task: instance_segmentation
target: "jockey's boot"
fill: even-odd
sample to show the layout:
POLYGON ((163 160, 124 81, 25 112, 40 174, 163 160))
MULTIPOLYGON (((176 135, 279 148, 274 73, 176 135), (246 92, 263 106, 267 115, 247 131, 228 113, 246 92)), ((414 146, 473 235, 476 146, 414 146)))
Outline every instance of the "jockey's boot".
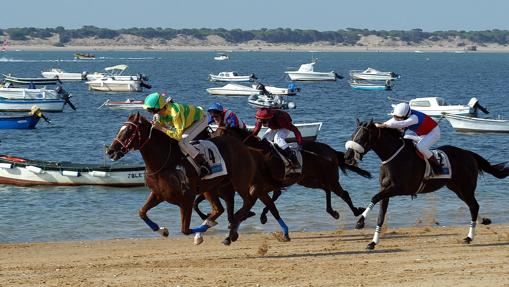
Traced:
POLYGON ((436 158, 435 155, 432 155, 429 159, 428 157, 428 162, 430 163, 433 173, 433 174, 438 175, 442 173, 442 167, 441 165, 436 158))
POLYGON ((198 154, 194 159, 197 164, 199 165, 200 169, 200 177, 202 177, 212 174, 211 169, 208 163, 205 159, 202 154, 198 154))
POLYGON ((290 161, 291 168, 296 169, 301 167, 296 155, 293 150, 289 147, 287 147, 284 151, 283 149, 285 157, 290 161))

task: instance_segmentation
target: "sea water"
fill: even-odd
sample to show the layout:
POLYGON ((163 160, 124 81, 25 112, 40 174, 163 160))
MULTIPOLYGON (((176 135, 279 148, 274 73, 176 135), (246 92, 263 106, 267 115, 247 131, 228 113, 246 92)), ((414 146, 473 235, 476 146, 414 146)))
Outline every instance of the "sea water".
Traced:
MULTIPOLYGON (((408 100, 416 97, 439 96, 451 103, 466 104, 472 96, 479 98, 481 104, 490 110, 490 116, 509 116, 507 89, 507 76, 509 72, 509 55, 502 53, 474 53, 336 52, 332 53, 282 52, 231 52, 229 61, 213 61, 215 52, 96 52, 98 59, 74 61, 72 52, 39 52, 9 51, 0 55, 0 73, 26 77, 39 77, 41 71, 53 68, 60 68, 70 72, 101 71, 108 66, 128 64, 128 74, 142 73, 149 76, 152 89, 141 93, 120 93, 112 94, 88 91, 85 82, 65 82, 63 87, 73 94, 71 100, 77 107, 77 112, 65 107, 64 112, 47 114, 53 124, 40 122, 35 130, 0 130, 0 153, 32 159, 84 163, 110 162, 104 155, 104 145, 110 144, 130 112, 120 110, 98 109, 105 100, 143 99, 145 95, 153 91, 165 92, 179 102, 196 104, 205 107, 216 101, 233 110, 248 124, 253 124, 255 110, 247 105, 247 97, 221 97, 208 95, 204 89, 225 84, 208 82, 208 75, 226 71, 236 71, 240 74, 255 74, 262 83, 284 88, 289 83, 283 71, 297 69, 299 65, 310 61, 312 56, 319 59, 314 69, 325 72, 334 71, 346 77, 349 70, 369 67, 400 74, 393 91, 353 91, 345 79, 336 82, 298 83, 303 92, 290 99, 297 104, 297 109, 289 111, 295 123, 322 121, 323 126, 317 139, 341 151, 355 129, 356 119, 384 121, 391 110, 387 97, 408 100)), ((0 242, 23 242, 148 237, 156 236, 137 215, 149 193, 148 188, 116 188, 91 186, 69 187, 19 187, 0 184, 0 242)), ((391 198, 386 224, 390 227, 430 224, 467 226, 471 218, 467 206, 451 191, 445 188, 431 194, 419 195, 415 200, 408 196, 391 198)), ((294 186, 287 189, 277 202, 280 213, 291 231, 352 229, 356 221, 347 205, 333 194, 333 207, 340 212, 341 218, 336 220, 326 213, 324 191, 294 186)), ((439 121, 442 134, 439 144, 455 145, 478 153, 493 163, 509 160, 508 134, 472 134, 455 132, 446 120, 439 121)), ((476 194, 480 207, 480 217, 489 217, 496 223, 509 223, 507 208, 509 201, 509 179, 499 180, 487 174, 479 177, 476 194)), ((372 179, 363 178, 350 171, 348 175, 340 174, 341 185, 349 192, 355 205, 365 207, 379 190, 378 180, 380 159, 371 151, 360 165, 374 174, 372 179)), ((171 236, 180 235, 180 212, 178 206, 162 203, 149 212, 149 216, 160 225, 169 227, 171 236)), ((270 214, 268 223, 262 226, 256 216, 241 224, 241 232, 266 232, 279 229, 270 214)), ((226 215, 223 215, 214 229, 207 233, 226 234, 226 215)), ((139 152, 132 152, 122 159, 122 163, 142 163, 139 152)), ((378 209, 378 204, 367 219, 367 227, 375 227, 378 209)), ((202 221, 194 214, 191 226, 199 225, 202 221)), ((253 210, 259 215, 262 205, 258 202, 253 210)), ((202 203, 202 209, 208 210, 208 203, 202 203)))

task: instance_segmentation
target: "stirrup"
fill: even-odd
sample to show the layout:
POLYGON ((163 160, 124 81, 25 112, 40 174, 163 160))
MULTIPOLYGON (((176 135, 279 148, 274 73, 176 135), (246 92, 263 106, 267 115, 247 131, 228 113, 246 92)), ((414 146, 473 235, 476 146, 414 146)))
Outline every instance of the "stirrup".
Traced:
POLYGON ((199 169, 200 173, 200 177, 202 177, 212 174, 212 173, 211 169, 206 166, 202 165, 201 165, 199 169))

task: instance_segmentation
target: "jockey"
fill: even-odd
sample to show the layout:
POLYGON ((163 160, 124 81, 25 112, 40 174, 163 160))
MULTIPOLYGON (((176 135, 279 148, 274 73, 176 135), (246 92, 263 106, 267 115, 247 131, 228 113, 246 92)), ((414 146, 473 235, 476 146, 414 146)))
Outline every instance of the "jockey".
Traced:
POLYGON ((439 140, 440 136, 440 130, 438 124, 429 116, 421 112, 411 109, 408 103, 400 103, 395 106, 393 113, 391 114, 394 117, 383 123, 376 123, 376 126, 383 128, 409 129, 421 137, 420 141, 416 145, 417 149, 427 158, 432 167, 434 173, 439 174, 441 170, 441 166, 429 148, 439 140))
POLYGON ((256 113, 257 122, 251 135, 257 136, 262 127, 269 127, 262 138, 264 138, 275 143, 283 150, 284 154, 291 162, 294 168, 300 167, 300 165, 295 154, 288 145, 285 140, 289 135, 290 131, 293 132, 300 148, 303 143, 302 137, 300 132, 294 124, 293 126, 292 120, 289 114, 280 110, 273 110, 265 108, 261 108, 256 113))
POLYGON ((148 95, 145 99, 143 108, 153 115, 153 127, 163 132, 170 137, 178 141, 179 146, 186 157, 191 157, 200 167, 200 176, 204 176, 211 173, 209 165, 197 149, 190 144, 192 140, 208 127, 207 120, 202 108, 193 105, 176 103, 170 96, 165 100, 164 95, 157 92, 148 95))
POLYGON ((245 123, 239 119, 237 115, 232 111, 224 108, 221 104, 216 102, 209 105, 208 110, 209 116, 208 125, 214 123, 221 127, 225 127, 230 128, 230 127, 242 129, 246 129, 245 123))

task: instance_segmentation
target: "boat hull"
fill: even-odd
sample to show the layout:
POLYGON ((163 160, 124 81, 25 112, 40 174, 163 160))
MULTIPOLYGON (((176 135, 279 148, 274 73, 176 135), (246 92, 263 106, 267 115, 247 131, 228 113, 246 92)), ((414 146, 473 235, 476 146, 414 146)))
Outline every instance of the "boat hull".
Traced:
POLYGON ((509 133, 509 120, 503 120, 485 119, 472 117, 453 115, 445 115, 445 117, 450 123, 454 129, 458 131, 471 132, 490 132, 505 133, 509 133))
POLYGON ((113 101, 107 100, 102 106, 112 109, 122 109, 126 110, 143 109, 143 106, 144 102, 140 100, 130 100, 121 102, 117 101, 113 101))
POLYGON ((30 84, 43 85, 56 85, 59 81, 58 79, 38 78, 24 78, 16 77, 4 74, 5 82, 9 82, 9 83, 26 85, 30 84))
POLYGON ((62 73, 60 72, 46 71, 41 73, 44 78, 53 79, 58 79, 62 81, 81 81, 86 78, 86 74, 78 73, 74 73, 64 72, 62 73))
POLYGON ((0 116, 0 129, 32 129, 36 126, 40 119, 40 118, 34 115, 24 115, 20 116, 0 116))
POLYGON ((215 75, 210 74, 209 77, 210 81, 229 82, 246 82, 253 81, 253 78, 250 76, 245 76, 227 77, 223 77, 215 75))
POLYGON ((336 81, 337 78, 336 73, 332 72, 325 73, 319 72, 285 72, 289 77, 291 81, 336 81))
POLYGON ((65 104, 65 101, 61 99, 49 99, 19 100, 0 99, 0 111, 10 111, 27 112, 31 111, 33 105, 37 105, 41 111, 46 112, 62 112, 65 104))
POLYGON ((63 186, 93 185, 123 187, 144 186, 144 166, 128 166, 115 168, 110 166, 100 165, 95 165, 75 164, 63 162, 32 161, 20 158, 14 158, 6 155, 0 157, 0 184, 9 184, 21 186, 48 185, 63 186))
POLYGON ((42 89, 37 89, 15 88, 0 88, 0 98, 9 99, 60 99, 60 97, 54 90, 42 89))
POLYGON ((139 81, 123 80, 116 81, 116 80, 105 81, 101 80, 87 82, 90 90, 105 92, 141 92, 142 88, 139 81))
POLYGON ((355 90, 375 91, 382 91, 389 90, 393 89, 389 86, 381 85, 353 85, 351 84, 352 89, 355 90))

